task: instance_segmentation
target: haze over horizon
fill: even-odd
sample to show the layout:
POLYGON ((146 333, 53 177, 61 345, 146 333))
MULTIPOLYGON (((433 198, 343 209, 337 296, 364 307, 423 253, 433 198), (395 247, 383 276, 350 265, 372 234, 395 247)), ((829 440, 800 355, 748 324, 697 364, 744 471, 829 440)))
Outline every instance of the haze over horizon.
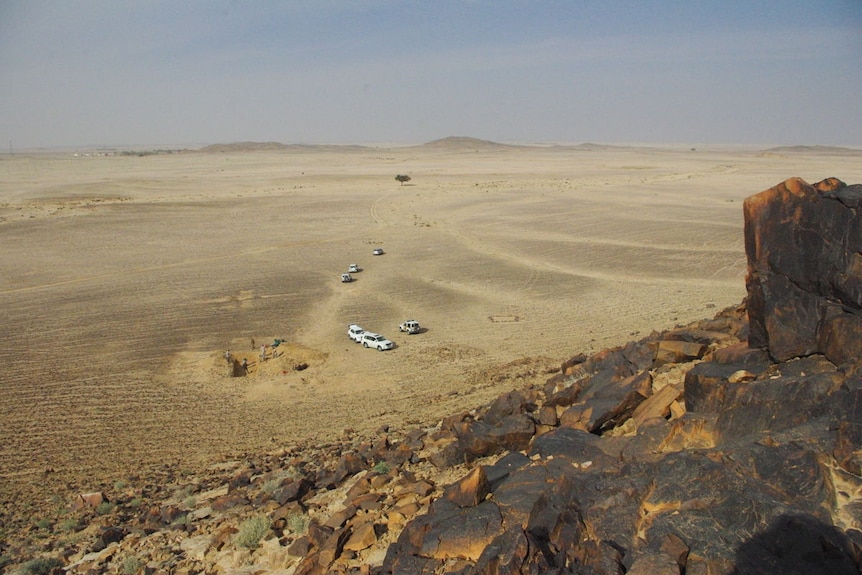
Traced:
POLYGON ((0 70, 4 82, 0 102, 0 150, 83 146, 182 145, 259 141, 332 144, 369 143, 422 143, 450 136, 467 136, 499 142, 693 143, 698 144, 862 146, 862 3, 857 0, 789 1, 608 2, 451 0, 432 2, 385 0, 299 0, 284 2, 186 1, 117 2, 110 0, 8 0, 0 4, 0 70))

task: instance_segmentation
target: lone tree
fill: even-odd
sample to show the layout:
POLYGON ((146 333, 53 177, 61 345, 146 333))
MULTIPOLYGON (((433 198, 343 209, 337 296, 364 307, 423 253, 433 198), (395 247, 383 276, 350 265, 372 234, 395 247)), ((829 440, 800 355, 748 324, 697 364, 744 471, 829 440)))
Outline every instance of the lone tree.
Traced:
POLYGON ((395 179, 400 182, 402 186, 406 182, 410 181, 411 177, 409 175, 405 175, 399 174, 400 175, 396 175, 395 179))

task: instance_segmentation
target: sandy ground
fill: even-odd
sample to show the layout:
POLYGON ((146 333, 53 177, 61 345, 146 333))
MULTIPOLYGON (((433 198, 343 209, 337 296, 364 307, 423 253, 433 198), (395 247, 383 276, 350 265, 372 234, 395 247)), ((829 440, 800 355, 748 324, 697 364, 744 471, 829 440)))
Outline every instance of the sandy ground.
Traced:
POLYGON ((329 437, 347 428, 366 435, 384 425, 402 429, 479 405, 512 388, 544 380, 570 355, 612 347, 661 329, 707 317, 745 296, 741 200, 794 175, 813 183, 832 175, 852 184, 862 182, 862 155, 809 150, 773 152, 733 149, 454 146, 450 144, 408 148, 355 148, 102 157, 55 153, 0 157, 0 495, 6 503, 24 493, 35 497, 61 481, 84 485, 123 479, 150 465, 194 466, 232 454, 329 437), (361 348, 346 337, 350 322, 387 335, 397 346, 384 353, 361 348), (248 376, 232 378, 223 354, 227 350, 250 363, 248 376), (259 362, 257 346, 283 338, 277 357, 259 362), (416 318, 427 330, 412 336, 398 334, 399 322, 416 318), (361 265, 353 283, 339 282, 349 263, 361 265), (400 186, 394 175, 409 174, 412 181, 400 186))

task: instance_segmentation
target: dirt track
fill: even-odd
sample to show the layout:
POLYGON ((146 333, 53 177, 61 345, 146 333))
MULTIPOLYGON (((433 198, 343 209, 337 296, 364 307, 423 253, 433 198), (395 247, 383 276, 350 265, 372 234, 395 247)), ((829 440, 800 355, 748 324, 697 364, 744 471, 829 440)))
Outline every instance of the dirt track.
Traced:
POLYGON ((0 159, 0 362, 0 496, 41 496, 56 484, 90 485, 120 479, 152 465, 194 466, 230 453, 267 449, 289 442, 328 437, 348 427, 369 434, 382 425, 405 427, 473 407, 527 381, 540 381, 569 356, 617 345, 646 333, 709 316, 744 297, 742 199, 794 175, 812 182, 834 175, 850 183, 862 182, 859 155, 759 154, 752 152, 552 148, 459 150, 428 146, 423 148, 164 155, 143 157, 75 157, 69 154, 17 155, 0 159), (363 349, 346 338, 346 326, 354 322, 392 338, 397 348, 384 353, 363 349), (248 378, 228 377, 224 350, 247 354, 252 364, 248 378), (259 365, 250 341, 269 343, 284 337, 283 355, 259 365), (423 334, 399 337, 397 324, 411 317, 429 328, 423 334), (350 285, 338 281, 350 262, 364 268, 350 285), (401 187, 393 176, 411 174, 412 182, 401 187), (371 256, 373 246, 385 248, 384 256, 371 256))

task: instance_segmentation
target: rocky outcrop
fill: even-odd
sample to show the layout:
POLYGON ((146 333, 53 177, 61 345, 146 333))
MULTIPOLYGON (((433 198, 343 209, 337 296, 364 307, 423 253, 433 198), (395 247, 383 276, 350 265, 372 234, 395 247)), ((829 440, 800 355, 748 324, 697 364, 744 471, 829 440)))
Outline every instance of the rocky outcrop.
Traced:
MULTIPOLYGON (((299 445, 274 453, 224 461, 190 477, 168 469, 135 485, 81 495, 70 500, 71 535, 41 544, 38 552, 68 573, 258 573, 459 574, 592 573, 596 574, 859 573, 862 566, 862 374, 856 328, 859 312, 857 188, 832 180, 812 186, 793 179, 746 202, 746 244, 749 251, 748 300, 709 319, 651 335, 619 347, 566 360, 544 386, 512 390, 485 406, 453 415, 433 426, 405 430, 381 429, 372 439, 345 435, 324 445, 299 445), (811 256, 817 259, 804 265, 791 260, 811 256), (786 222, 798 222, 802 230, 784 229, 786 222)), ((23 550, 3 551, 5 556, 23 556, 23 550)))
MULTIPOLYGON (((727 573, 731 572, 858 573, 862 546, 862 480, 857 474, 861 443, 848 437, 859 431, 862 382, 847 376, 821 355, 778 364, 762 351, 736 346, 718 348, 686 372, 682 394, 686 410, 684 415, 650 418, 622 434, 625 426, 603 431, 561 425, 535 438, 521 459, 488 465, 484 474, 496 478, 484 499, 472 508, 454 507, 449 500, 434 500, 427 514, 409 524, 388 551, 383 573, 727 573), (444 556, 429 550, 428 541, 439 540, 450 522, 471 526, 482 534, 459 551, 450 544, 444 556), (798 552, 799 537, 785 537, 791 525, 799 525, 818 543, 798 552), (727 380, 741 370, 752 375, 733 385, 727 380), (477 557, 476 541, 485 547, 477 557)), ((596 373, 618 372, 610 384, 637 378, 618 370, 621 350, 604 355, 607 364, 592 363, 596 373)), ((547 397, 556 402, 565 388, 569 397, 583 397, 569 388, 589 386, 588 376, 547 397)), ((626 405, 625 395, 619 395, 617 405, 626 405)))
POLYGON ((862 347, 862 210, 862 185, 849 186, 835 178, 826 179, 812 186, 795 177, 744 201, 745 241, 748 264, 747 286, 751 331, 749 343, 752 347, 766 348, 775 360, 782 361, 819 352, 838 365, 855 362, 862 347))
POLYGON ((535 404, 556 409, 559 424, 532 439, 522 458, 502 472, 490 464, 485 475, 500 477, 471 512, 444 500, 433 501, 426 515, 409 524, 388 551, 383 573, 480 573, 484 574, 557 573, 858 573, 862 564, 862 442, 862 380, 859 376, 862 292, 862 225, 858 211, 862 188, 831 179, 811 187, 796 178, 745 200, 745 237, 749 263, 748 325, 727 329, 736 318, 732 312, 718 315, 713 322, 656 336, 587 358, 577 357, 563 365, 562 373, 550 380, 535 404), (455 514, 460 525, 475 525, 487 543, 479 556, 474 544, 460 552, 450 547, 445 557, 429 551, 427 542, 441 536, 441 529, 455 514), (682 387, 674 383, 654 390, 655 376, 672 365, 689 362, 682 387), (670 410, 681 396, 685 409, 670 410))

